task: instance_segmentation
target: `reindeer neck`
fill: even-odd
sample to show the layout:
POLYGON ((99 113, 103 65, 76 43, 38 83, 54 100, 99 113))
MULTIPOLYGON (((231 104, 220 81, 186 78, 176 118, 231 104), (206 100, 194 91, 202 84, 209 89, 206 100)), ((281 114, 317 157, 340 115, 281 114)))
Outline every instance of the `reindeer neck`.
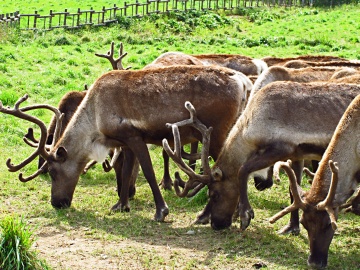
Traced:
POLYGON ((321 200, 325 198, 331 184, 332 174, 328 164, 330 160, 336 162, 339 169, 338 176, 338 181, 335 198, 333 203, 336 206, 343 204, 353 193, 359 183, 358 177, 359 173, 359 162, 360 164, 358 139, 355 135, 354 130, 358 130, 360 127, 360 117, 356 117, 357 110, 351 109, 352 104, 344 114, 337 127, 330 143, 320 163, 318 170, 315 175, 310 192, 309 193, 308 200, 316 203, 316 200, 321 200))
MULTIPOLYGON (((88 160, 93 159, 99 161, 101 161, 93 154, 94 150, 94 143, 100 139, 101 135, 98 131, 97 132, 95 115, 92 112, 92 106, 88 104, 86 96, 83 102, 79 106, 74 115, 71 119, 58 143, 56 147, 62 146, 68 151, 69 155, 74 156, 81 160, 82 159, 88 160)), ((99 158, 103 160, 103 157, 99 158)))
POLYGON ((233 168, 240 168, 243 163, 245 162, 248 155, 251 154, 251 149, 246 140, 241 136, 239 136, 244 128, 246 123, 246 119, 243 115, 239 117, 236 123, 231 130, 226 140, 218 158, 216 162, 216 166, 220 167, 222 170, 226 170, 226 168, 229 168, 229 171, 238 171, 233 168))

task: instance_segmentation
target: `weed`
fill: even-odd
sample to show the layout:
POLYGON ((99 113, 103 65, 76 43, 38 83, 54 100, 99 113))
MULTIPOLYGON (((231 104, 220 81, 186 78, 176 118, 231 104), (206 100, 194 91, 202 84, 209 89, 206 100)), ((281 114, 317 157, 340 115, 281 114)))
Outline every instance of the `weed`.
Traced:
POLYGON ((63 36, 57 39, 56 40, 54 43, 55 46, 69 45, 72 43, 65 37, 63 36))
POLYGON ((26 224, 23 219, 7 216, 0 223, 0 268, 4 270, 37 269, 48 269, 48 266, 41 260, 37 258, 37 252, 30 250, 33 242, 33 235, 31 231, 27 229, 26 224))

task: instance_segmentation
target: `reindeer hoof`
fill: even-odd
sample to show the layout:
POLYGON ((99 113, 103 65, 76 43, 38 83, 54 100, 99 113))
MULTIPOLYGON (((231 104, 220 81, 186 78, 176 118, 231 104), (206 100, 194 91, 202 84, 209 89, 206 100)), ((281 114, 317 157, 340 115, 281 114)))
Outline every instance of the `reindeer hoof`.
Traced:
POLYGON ((204 225, 209 223, 210 219, 210 215, 208 214, 199 214, 193 224, 200 224, 204 225))
POLYGON ((120 199, 113 207, 112 205, 111 211, 116 212, 128 212, 130 211, 130 207, 127 203, 127 205, 122 205, 120 201, 120 199))
POLYGON ((300 229, 299 225, 295 225, 289 224, 285 226, 276 233, 283 235, 289 234, 298 235, 299 235, 300 231, 300 229))
POLYGON ((161 209, 156 211, 156 213, 154 217, 154 220, 160 222, 164 222, 165 218, 169 213, 169 209, 166 207, 165 207, 161 209))
POLYGON ((271 187, 273 185, 273 181, 271 180, 269 180, 265 179, 265 180, 259 177, 254 177, 255 186, 257 190, 262 191, 266 189, 271 187))
POLYGON ((170 181, 163 179, 162 180, 159 185, 161 187, 165 190, 172 190, 172 184, 173 186, 172 182, 171 178, 170 181))
POLYGON ((240 226, 241 230, 245 230, 250 224, 251 219, 255 218, 254 217, 254 213, 252 209, 248 210, 246 210, 244 215, 240 215, 240 226))

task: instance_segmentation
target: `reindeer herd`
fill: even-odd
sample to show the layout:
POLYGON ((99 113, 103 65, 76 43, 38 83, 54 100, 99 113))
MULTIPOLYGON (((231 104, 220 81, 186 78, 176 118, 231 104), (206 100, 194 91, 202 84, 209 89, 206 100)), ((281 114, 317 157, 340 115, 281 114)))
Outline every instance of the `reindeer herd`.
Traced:
POLYGON ((35 138, 31 128, 23 139, 36 150, 19 165, 13 165, 10 158, 6 163, 10 171, 16 172, 39 157, 39 170, 26 178, 19 173, 19 180, 26 182, 47 171, 52 178, 51 203, 55 208, 70 207, 79 177, 95 162, 102 162, 105 171, 115 170, 119 198, 112 210, 130 211, 129 198, 135 195, 135 182, 140 166, 151 188, 156 207, 154 220, 164 221, 169 211, 155 176, 147 144, 163 146, 164 175, 160 186, 167 189, 173 188, 180 197, 192 196, 206 185, 208 189, 209 201, 196 219, 196 223, 204 224, 209 222, 215 230, 227 228, 239 217, 241 230, 246 230, 255 215, 248 198, 248 179, 253 178, 258 191, 270 188, 279 169, 283 169, 289 176, 291 205, 271 218, 271 224, 290 212, 290 222, 279 232, 299 234, 300 222, 308 232, 310 251, 308 265, 321 268, 327 265, 328 251, 335 231, 339 208, 360 215, 360 191, 356 191, 360 182, 360 144, 357 139, 357 132, 360 128, 360 62, 326 56, 302 56, 294 58, 282 58, 268 57, 257 59, 239 55, 221 54, 190 55, 178 52, 165 53, 139 71, 123 67, 121 61, 126 55, 121 44, 119 59, 114 59, 114 43, 107 54, 96 54, 109 60, 114 70, 101 75, 88 89, 68 93, 61 99, 58 108, 44 104, 21 107, 27 96, 20 98, 12 108, 4 108, 0 102, 0 111, 36 124, 41 130, 40 140, 35 138), (313 161, 312 185, 310 191, 304 192, 300 187, 305 160, 313 161), (49 109, 55 113, 49 126, 27 112, 36 109, 49 109), (169 174, 169 157, 190 177, 185 183, 176 172, 174 183, 169 174), (194 162, 201 158, 201 172, 196 172, 194 162), (186 153, 182 147, 186 144, 191 144, 191 153, 186 153), (213 157, 215 163, 211 168, 208 157, 213 157), (199 142, 202 143, 201 153, 197 151, 199 142), (302 216, 300 220, 298 209, 302 209, 302 216), (112 161, 106 161, 109 154, 112 161))

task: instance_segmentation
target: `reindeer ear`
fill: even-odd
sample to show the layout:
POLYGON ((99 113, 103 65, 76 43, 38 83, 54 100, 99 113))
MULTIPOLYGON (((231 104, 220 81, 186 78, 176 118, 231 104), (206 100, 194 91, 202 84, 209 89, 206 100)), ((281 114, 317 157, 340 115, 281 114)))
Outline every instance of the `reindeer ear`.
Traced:
POLYGON ((222 172, 219 167, 217 167, 212 170, 212 175, 215 181, 220 181, 222 180, 222 176, 223 176, 222 172))
POLYGON ((64 162, 66 160, 67 156, 67 150, 63 147, 59 147, 56 152, 55 155, 55 160, 60 162, 64 162))

